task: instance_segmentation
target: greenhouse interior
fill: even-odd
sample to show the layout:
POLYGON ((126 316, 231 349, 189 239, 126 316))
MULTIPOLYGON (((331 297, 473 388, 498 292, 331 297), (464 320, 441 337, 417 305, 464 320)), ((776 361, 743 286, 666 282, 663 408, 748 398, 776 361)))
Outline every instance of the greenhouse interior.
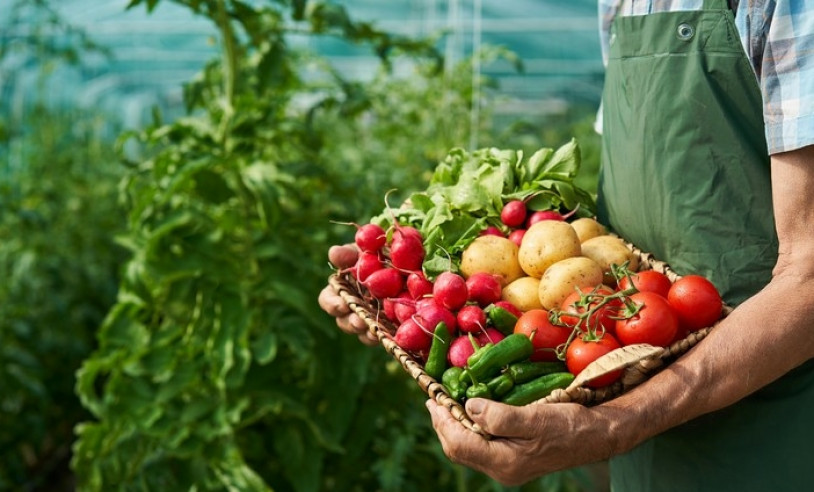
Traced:
POLYGON ((388 352, 341 332, 316 301, 334 270, 328 259, 329 247, 354 241, 355 226, 385 215, 434 180, 436 165, 481 152, 505 150, 518 161, 578 143, 580 157, 567 185, 595 194, 600 150, 594 126, 604 79, 596 1, 363 0, 6 0, 0 11, 0 351, 0 491, 222 490, 335 491, 503 490, 588 492, 609 490, 604 463, 552 473, 515 488, 447 459, 425 408, 426 395, 388 352))

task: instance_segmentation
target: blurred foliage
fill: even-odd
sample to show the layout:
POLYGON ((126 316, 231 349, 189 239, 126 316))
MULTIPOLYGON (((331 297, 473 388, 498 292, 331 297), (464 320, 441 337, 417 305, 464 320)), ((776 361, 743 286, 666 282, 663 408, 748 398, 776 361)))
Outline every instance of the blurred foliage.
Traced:
MULTIPOLYGON (((75 423, 89 417, 74 394, 75 372, 95 344, 95 333, 115 299, 118 281, 117 272, 125 257, 124 250, 115 245, 113 235, 123 229, 125 215, 117 203, 117 183, 124 174, 110 145, 104 142, 104 135, 111 130, 111 123, 104 115, 75 108, 50 108, 38 102, 20 114, 13 111, 5 97, 0 103, 0 305, 0 490, 58 490, 71 481, 68 467, 75 423)), ((82 53, 103 52, 81 32, 66 25, 44 1, 18 1, 5 7, 9 23, 0 27, 4 31, 23 19, 41 19, 26 36, 0 38, 0 79, 6 80, 15 66, 35 60, 42 61, 39 82, 45 81, 55 66, 78 66, 82 53), (62 35, 60 43, 54 42, 53 34, 62 35)), ((37 101, 43 99, 42 84, 30 88, 37 101)))
POLYGON ((39 108, 28 113, 24 123, 32 129, 9 140, 13 152, 20 148, 25 165, 4 176, 0 189, 0 327, 0 445, 3 451, 0 467, 0 490, 46 486, 66 475, 74 424, 88 416, 73 393, 75 372, 94 345, 95 332, 115 298, 117 288, 117 270, 124 258, 124 251, 113 243, 113 234, 122 229, 125 215, 117 205, 117 182, 122 174, 119 167, 109 165, 115 160, 111 148, 99 145, 98 131, 107 123, 93 116, 75 111, 57 113, 39 108))
MULTIPOLYGON (((0 285, 0 446, 0 490, 53 490, 73 444, 71 464, 79 490, 505 490, 485 476, 450 463, 442 452, 417 386, 388 354, 343 335, 317 306, 316 298, 328 275, 327 247, 352 239, 353 229, 336 222, 362 221, 381 210, 386 189, 405 194, 425 184, 431 170, 450 148, 471 141, 472 97, 479 98, 478 145, 531 150, 579 138, 588 167, 595 153, 590 110, 565 113, 551 123, 533 122, 496 127, 490 110, 501 103, 494 86, 485 78, 473 89, 471 59, 447 68, 435 49, 438 39, 414 40, 381 32, 371 23, 353 21, 339 4, 307 1, 166 0, 180 4, 211 20, 219 32, 223 52, 184 88, 188 116, 165 122, 157 110, 152 126, 121 136, 118 157, 99 131, 102 115, 36 109, 25 114, 26 122, 0 118, 9 130, 0 148, 0 157, 23 164, 7 167, 0 188, 0 269, 6 284, 0 285), (320 56, 291 49, 285 38, 294 29, 298 35, 331 36, 368 47, 381 61, 381 69, 368 80, 348 80, 320 56), (393 66, 412 68, 411 74, 397 78, 393 66)), ((590 472, 580 469, 548 476, 520 488, 525 491, 581 491, 593 488, 590 472)), ((521 64, 503 48, 485 47, 480 62, 503 58, 521 64)), ((130 7, 153 10, 161 0, 131 0, 130 7)), ((79 49, 97 49, 82 34, 74 38, 79 49)))

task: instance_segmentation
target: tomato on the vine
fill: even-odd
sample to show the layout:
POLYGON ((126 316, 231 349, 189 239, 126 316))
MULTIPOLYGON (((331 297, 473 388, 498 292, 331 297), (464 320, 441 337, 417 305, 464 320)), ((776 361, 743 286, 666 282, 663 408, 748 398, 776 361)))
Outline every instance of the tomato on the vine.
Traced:
MULTIPOLYGON (((585 367, 600 357, 620 347, 620 343, 611 334, 606 333, 600 337, 593 337, 584 333, 581 334, 570 343, 566 351, 565 360, 566 365, 569 371, 576 376, 585 369, 585 367)), ((621 377, 624 370, 620 369, 600 376, 587 382, 586 386, 597 388, 607 386, 613 383, 621 377)))
POLYGON ((514 333, 521 333, 530 337, 535 350, 529 358, 534 361, 554 361, 558 360, 557 353, 557 349, 567 341, 572 331, 570 327, 565 327, 552 324, 549 318, 549 311, 542 309, 531 309, 520 316, 515 324, 514 333))
POLYGON ((636 288, 639 292, 653 292, 666 298, 671 287, 672 283, 666 275, 660 272, 653 270, 644 270, 621 278, 618 282, 619 290, 628 290, 631 286, 636 288))
POLYGON ((624 345, 644 343, 656 346, 666 347, 672 342, 679 328, 679 321, 678 316, 665 298, 652 292, 640 292, 631 295, 621 313, 622 319, 618 319, 616 325, 616 335, 619 341, 624 345))
POLYGON ((676 312, 683 328, 689 331, 694 331, 711 326, 720 318, 723 306, 722 298, 713 283, 701 275, 687 275, 677 280, 672 286, 668 293, 667 300, 676 312))
POLYGON ((570 327, 575 327, 580 321, 579 315, 585 314, 592 309, 597 308, 580 327, 580 331, 598 331, 613 332, 621 303, 621 299, 614 299, 599 307, 605 296, 611 295, 615 292, 607 286, 598 286, 597 288, 585 287, 575 290, 564 299, 560 307, 559 320, 570 327), (584 301, 580 302, 583 297, 584 301))

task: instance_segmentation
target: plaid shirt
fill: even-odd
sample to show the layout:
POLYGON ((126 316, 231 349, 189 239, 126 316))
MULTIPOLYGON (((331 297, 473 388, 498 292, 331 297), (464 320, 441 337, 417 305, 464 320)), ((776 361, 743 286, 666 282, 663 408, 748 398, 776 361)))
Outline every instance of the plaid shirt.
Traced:
MULTIPOLYGON (((736 12, 735 22, 743 45, 757 77, 764 100, 763 110, 769 154, 793 150, 814 144, 814 0, 729 0, 736 12)), ((642 15, 656 12, 701 9, 704 0, 599 0, 600 37, 603 57, 607 63, 609 30, 615 15, 642 15)))

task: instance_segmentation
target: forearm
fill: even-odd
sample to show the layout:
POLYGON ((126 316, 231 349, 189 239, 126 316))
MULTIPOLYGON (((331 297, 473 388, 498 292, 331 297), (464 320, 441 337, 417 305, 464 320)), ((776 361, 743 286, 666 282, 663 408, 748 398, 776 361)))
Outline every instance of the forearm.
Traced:
POLYGON ((599 411, 609 414, 616 428, 611 431, 616 437, 615 452, 622 452, 661 432, 706 413, 728 406, 768 384, 814 356, 814 276, 782 275, 774 278, 770 284, 758 294, 737 308, 700 343, 689 352, 638 388, 612 401, 599 411))
POLYGON ((614 452, 626 451, 646 439, 696 417, 732 404, 775 380, 814 356, 814 232, 814 207, 810 199, 814 194, 814 147, 772 158, 773 188, 780 254, 771 282, 761 291, 736 309, 695 348, 638 388, 598 408, 598 413, 607 415, 614 435, 614 452))

